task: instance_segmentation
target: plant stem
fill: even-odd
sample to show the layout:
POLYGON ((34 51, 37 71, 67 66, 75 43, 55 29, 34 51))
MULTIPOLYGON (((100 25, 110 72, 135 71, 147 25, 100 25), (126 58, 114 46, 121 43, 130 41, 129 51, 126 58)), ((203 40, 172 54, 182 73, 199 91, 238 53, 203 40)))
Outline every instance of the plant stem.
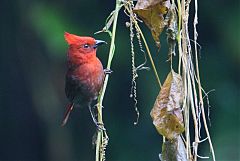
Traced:
MULTIPOLYGON (((135 25, 136 29, 140 34, 142 38, 147 51, 148 57, 149 55, 150 62, 151 62, 154 73, 160 88, 161 90, 161 82, 158 75, 155 65, 150 52, 149 48, 143 33, 142 33, 141 29, 138 24, 137 20, 133 17, 132 18, 132 19, 135 25)), ((131 13, 130 9, 129 8, 125 6, 125 10, 126 8, 128 12, 131 13)))
MULTIPOLYGON (((110 69, 112 60, 114 55, 115 47, 115 37, 116 29, 117 25, 118 13, 121 7, 121 3, 120 0, 116 0, 116 3, 114 15, 114 19, 112 31, 111 43, 109 53, 107 67, 107 69, 110 69)), ((97 105, 98 113, 98 122, 101 124, 103 124, 102 113, 102 106, 103 100, 105 93, 108 81, 109 75, 107 74, 105 78, 103 86, 98 99, 98 107, 97 105)), ((97 132, 96 149, 96 156, 95 161, 103 161, 103 156, 102 158, 101 152, 102 152, 100 148, 101 148, 102 143, 103 139, 103 130, 98 130, 97 132)))
POLYGON ((177 0, 178 10, 178 33, 177 38, 179 50, 179 55, 178 70, 179 75, 181 71, 181 66, 182 54, 182 50, 181 43, 182 45, 181 40, 181 23, 182 17, 181 4, 180 0, 177 0))
POLYGON ((134 21, 136 28, 139 32, 142 38, 146 48, 149 58, 153 68, 154 73, 160 88, 161 90, 161 82, 158 75, 155 65, 150 52, 148 45, 142 32, 137 22, 138 21, 134 21))
POLYGON ((197 43, 197 34, 198 36, 196 26, 198 22, 198 2, 199 1, 195 0, 195 10, 194 25, 193 23, 194 27, 194 41, 195 55, 196 69, 197 77, 197 81, 199 93, 200 103, 200 107, 202 111, 202 116, 205 129, 209 143, 213 159, 213 161, 215 161, 216 160, 215 155, 214 149, 213 146, 210 135, 207 124, 205 112, 204 108, 203 104, 204 105, 202 93, 202 88, 200 79, 200 75, 198 61, 197 43))

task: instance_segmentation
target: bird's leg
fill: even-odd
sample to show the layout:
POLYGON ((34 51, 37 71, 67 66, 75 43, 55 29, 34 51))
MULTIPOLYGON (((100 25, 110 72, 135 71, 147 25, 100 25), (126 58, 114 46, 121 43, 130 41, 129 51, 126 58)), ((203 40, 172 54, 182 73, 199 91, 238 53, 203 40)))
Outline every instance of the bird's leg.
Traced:
POLYGON ((98 130, 107 130, 104 128, 104 124, 103 123, 99 123, 96 119, 96 115, 97 116, 94 111, 94 109, 96 106, 96 105, 92 107, 89 105, 89 110, 91 114, 92 119, 96 126, 98 130))
POLYGON ((104 73, 107 74, 111 74, 113 71, 110 69, 104 69, 104 73))

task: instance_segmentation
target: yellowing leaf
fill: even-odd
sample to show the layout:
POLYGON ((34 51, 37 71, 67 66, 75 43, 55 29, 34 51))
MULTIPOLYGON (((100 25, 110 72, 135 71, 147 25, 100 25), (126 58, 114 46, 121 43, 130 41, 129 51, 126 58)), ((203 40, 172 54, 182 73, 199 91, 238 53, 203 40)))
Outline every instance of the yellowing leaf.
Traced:
POLYGON ((153 123, 160 134, 171 140, 175 138, 184 131, 183 118, 181 110, 181 107, 183 99, 183 85, 182 80, 180 75, 176 73, 172 70, 168 75, 165 81, 159 94, 156 99, 153 109, 152 109, 150 114, 153 120, 153 123))
POLYGON ((153 37, 155 41, 157 46, 160 47, 160 41, 159 37, 164 28, 166 24, 164 19, 164 15, 168 12, 168 10, 170 7, 170 0, 138 0, 138 1, 134 9, 134 12, 141 18, 151 31, 153 37))

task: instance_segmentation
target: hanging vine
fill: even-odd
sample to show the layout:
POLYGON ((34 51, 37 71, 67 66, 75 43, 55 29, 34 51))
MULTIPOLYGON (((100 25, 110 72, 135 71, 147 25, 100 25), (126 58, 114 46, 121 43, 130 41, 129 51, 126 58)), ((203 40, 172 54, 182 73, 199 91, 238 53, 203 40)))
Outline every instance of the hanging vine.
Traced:
MULTIPOLYGON (((198 61, 198 46, 197 39, 198 35, 197 31, 198 17, 198 1, 194 0, 195 11, 193 24, 194 30, 192 39, 189 35, 189 12, 191 0, 138 0, 136 4, 130 0, 116 0, 116 5, 115 9, 109 16, 106 21, 105 26, 100 32, 105 32, 109 33, 111 40, 107 68, 110 69, 113 56, 114 57, 116 29, 119 10, 123 7, 125 14, 130 18, 126 25, 129 29, 130 33, 130 38, 132 65, 132 85, 130 97, 134 98, 134 107, 137 114, 137 118, 134 124, 138 123, 140 113, 137 107, 137 85, 136 80, 138 76, 137 71, 143 69, 149 69, 145 67, 147 60, 146 55, 148 56, 160 90, 159 94, 156 99, 154 106, 151 112, 151 116, 154 124, 157 130, 164 138, 162 152, 159 157, 162 161, 178 160, 184 161, 193 160, 195 161, 199 158, 209 158, 198 155, 198 147, 200 143, 208 140, 213 160, 215 161, 215 156, 210 134, 208 128, 204 105, 204 97, 207 96, 207 105, 209 105, 208 100, 207 93, 203 90, 200 79, 200 75, 198 61), (143 21, 150 30, 153 38, 159 51, 161 47, 159 36, 166 30, 168 46, 168 51, 170 66, 170 71, 163 85, 161 84, 157 70, 144 35, 138 23, 143 21), (135 60, 136 56, 134 42, 135 37, 137 38, 138 46, 144 57, 144 62, 137 67, 135 60), (200 135, 202 130, 201 125, 203 120, 204 131, 208 137, 202 139, 200 135), (194 134, 190 130, 190 124, 194 124, 194 134), (177 69, 174 70, 173 63, 178 63, 177 69), (194 135, 194 142, 190 139, 194 135), (192 123, 190 117, 194 118, 192 123), (194 44, 192 47, 191 40, 194 44), (142 40, 144 45, 142 45, 142 40)), ((101 161, 105 160, 105 152, 109 139, 105 130, 97 130, 96 153, 96 161, 101 161)), ((98 122, 103 124, 102 113, 102 104, 109 76, 107 75, 105 79, 103 87, 98 100, 98 122)))

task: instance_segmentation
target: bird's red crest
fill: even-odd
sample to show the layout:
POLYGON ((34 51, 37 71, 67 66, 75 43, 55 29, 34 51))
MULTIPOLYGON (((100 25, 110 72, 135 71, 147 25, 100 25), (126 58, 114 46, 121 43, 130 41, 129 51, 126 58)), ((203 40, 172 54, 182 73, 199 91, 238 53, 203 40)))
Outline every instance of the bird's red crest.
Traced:
POLYGON ((71 34, 67 32, 65 32, 64 35, 65 39, 69 45, 75 44, 76 45, 87 44, 94 45, 96 40, 94 38, 90 37, 83 36, 79 36, 72 34, 71 34))
POLYGON ((81 38, 79 36, 72 34, 71 34, 67 32, 65 32, 64 35, 65 39, 69 45, 72 44, 77 44, 80 40, 81 42, 81 38))

